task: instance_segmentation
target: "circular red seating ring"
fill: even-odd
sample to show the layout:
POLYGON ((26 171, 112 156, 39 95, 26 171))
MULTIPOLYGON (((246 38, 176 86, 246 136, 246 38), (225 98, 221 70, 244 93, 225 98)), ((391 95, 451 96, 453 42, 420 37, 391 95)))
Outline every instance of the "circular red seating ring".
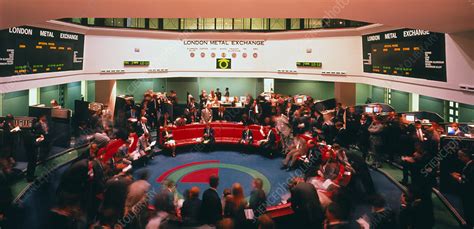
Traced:
MULTIPOLYGON (((239 144, 244 128, 243 124, 231 122, 211 122, 211 126, 214 130, 215 139, 217 144, 239 144)), ((195 140, 197 138, 201 138, 206 124, 188 124, 188 125, 177 127, 167 127, 171 130, 177 147, 198 144, 195 140)), ((294 213, 291 207, 291 203, 287 203, 279 205, 267 207, 267 214, 274 218, 292 214, 294 213)), ((258 141, 264 139, 264 136, 260 133, 261 125, 248 125, 253 134, 253 141, 252 146, 258 147, 258 141)), ((345 171, 344 166, 340 165, 340 172, 337 179, 336 178, 333 182, 339 185, 345 186, 350 180, 350 176, 344 176, 345 171)), ((323 160, 329 159, 331 151, 328 146, 322 146, 323 160)), ((299 135, 307 141, 314 140, 310 135, 299 135)), ((277 144, 280 142, 280 137, 275 131, 277 144)), ((329 198, 335 193, 329 192, 324 192, 329 198)), ((264 133, 268 132, 269 128, 270 127, 264 126, 264 133)), ((163 127, 160 127, 160 136, 162 136, 163 127)))
MULTIPOLYGON (((243 124, 239 123, 227 122, 212 122, 211 126, 214 130, 214 136, 217 144, 239 144, 244 128, 243 124)), ((177 147, 197 144, 196 139, 202 137, 205 126, 205 124, 188 124, 188 125, 176 127, 167 127, 171 131, 177 147)), ((258 147, 258 141, 264 139, 264 136, 260 133, 261 125, 249 125, 249 129, 252 131, 253 137, 253 141, 252 146, 258 147)), ((277 146, 280 140, 279 136, 275 131, 276 135, 277 146)), ((264 126, 264 133, 267 133, 270 127, 264 126)), ((161 126, 159 136, 162 136, 163 127, 161 126)), ((163 145, 162 139, 160 137, 160 145, 163 145)))

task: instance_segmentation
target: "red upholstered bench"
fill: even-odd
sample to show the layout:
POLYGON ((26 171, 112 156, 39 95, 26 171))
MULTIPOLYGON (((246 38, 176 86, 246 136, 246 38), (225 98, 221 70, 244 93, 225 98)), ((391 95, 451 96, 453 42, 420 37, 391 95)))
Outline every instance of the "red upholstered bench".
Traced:
MULTIPOLYGON (((214 130, 215 139, 217 144, 238 144, 241 138, 244 127, 241 123, 225 122, 212 122, 211 126, 214 130)), ((205 126, 204 124, 188 124, 188 125, 177 127, 169 127, 169 130, 171 130, 177 147, 184 146, 188 146, 198 143, 194 139, 202 137, 205 126)), ((261 125, 250 125, 249 128, 253 134, 254 141, 252 145, 256 147, 258 146, 258 141, 264 139, 264 138, 260 132, 261 125)), ((164 146, 161 138, 163 129, 164 128, 160 128, 160 134, 159 132, 160 140, 160 145, 164 146)), ((278 145, 280 141, 280 136, 276 133, 277 145, 278 145)))

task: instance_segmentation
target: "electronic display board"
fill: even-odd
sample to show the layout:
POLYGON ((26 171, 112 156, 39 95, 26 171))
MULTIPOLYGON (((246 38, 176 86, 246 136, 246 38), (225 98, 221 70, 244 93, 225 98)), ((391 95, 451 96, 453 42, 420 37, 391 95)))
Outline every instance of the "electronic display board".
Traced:
POLYGON ((23 26, 21 27, 14 27, 0 31, 0 76, 8 76, 39 73, 64 71, 75 70, 83 70, 83 64, 84 40, 84 35, 75 33, 32 27, 23 26))
POLYGON ((322 66, 322 62, 296 62, 296 66, 299 67, 304 67, 317 68, 321 68, 322 66))
POLYGON ((446 64, 445 35, 442 33, 437 33, 424 30, 412 29, 403 29, 399 30, 390 31, 362 36, 363 42, 363 62, 364 72, 383 74, 423 79, 441 81, 446 82, 446 64))

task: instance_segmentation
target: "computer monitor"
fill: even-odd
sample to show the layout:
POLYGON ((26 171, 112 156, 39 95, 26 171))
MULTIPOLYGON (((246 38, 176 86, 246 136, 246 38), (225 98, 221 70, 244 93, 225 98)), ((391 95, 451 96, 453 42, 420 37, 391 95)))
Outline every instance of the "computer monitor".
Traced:
POLYGON ((372 107, 365 107, 365 112, 368 113, 373 113, 374 112, 374 108, 372 107))
POLYGON ((415 116, 413 115, 406 115, 406 120, 410 122, 415 122, 415 116))
POLYGON ((298 103, 303 103, 303 99, 301 98, 297 98, 296 101, 298 103))
POLYGON ((454 135, 455 133, 455 131, 452 127, 448 126, 447 129, 447 134, 450 135, 454 135))
POLYGON ((376 105, 373 109, 373 112, 376 113, 382 112, 381 108, 377 106, 376 105))

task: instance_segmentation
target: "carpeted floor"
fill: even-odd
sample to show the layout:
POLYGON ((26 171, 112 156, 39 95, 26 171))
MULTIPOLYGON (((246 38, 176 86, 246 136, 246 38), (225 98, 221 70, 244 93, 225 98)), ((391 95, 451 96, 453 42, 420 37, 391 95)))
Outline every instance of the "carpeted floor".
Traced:
POLYGON ((134 172, 136 176, 146 170, 150 173, 150 182, 156 190, 160 190, 160 182, 167 178, 177 183, 177 189, 180 194, 193 186, 198 186, 202 192, 208 188, 208 177, 213 174, 218 174, 220 178, 220 184, 218 188, 218 193, 223 193, 224 188, 231 188, 233 183, 238 182, 243 186, 245 195, 249 196, 253 178, 261 178, 264 182, 264 189, 269 199, 269 204, 274 205, 278 204, 288 193, 286 186, 288 179, 298 173, 292 171, 288 172, 284 170, 280 170, 281 162, 281 158, 272 159, 254 154, 247 154, 229 151, 217 151, 213 152, 201 152, 183 153, 179 154, 174 158, 162 155, 157 156, 146 167, 139 169, 134 172))
MULTIPOLYGON (((145 170, 150 172, 150 182, 157 191, 160 187, 159 181, 168 178, 176 179, 180 193, 193 186, 201 187, 201 192, 207 188, 206 180, 210 174, 219 173, 220 179, 219 194, 226 188, 230 188, 235 181, 242 184, 247 196, 251 190, 251 182, 254 177, 262 177, 266 183, 265 187, 270 204, 278 204, 282 198, 288 193, 286 186, 287 179, 297 174, 293 171, 289 172, 280 169, 281 158, 271 159, 254 154, 247 154, 231 151, 217 151, 208 153, 202 152, 179 153, 175 158, 158 154, 146 167, 134 171, 135 177, 145 170)), ((68 166, 48 172, 45 179, 31 187, 22 200, 21 204, 16 211, 16 228, 40 228, 46 222, 49 209, 54 205, 56 189, 61 175, 68 166)), ((371 176, 374 181, 376 190, 386 198, 388 207, 398 213, 399 203, 401 193, 400 189, 382 174, 376 171, 371 171, 371 176)), ((435 228, 458 228, 450 215, 439 205, 435 212, 437 219, 437 224, 435 228)), ((352 211, 352 220, 356 219, 370 211, 370 206, 359 201, 352 211)))

